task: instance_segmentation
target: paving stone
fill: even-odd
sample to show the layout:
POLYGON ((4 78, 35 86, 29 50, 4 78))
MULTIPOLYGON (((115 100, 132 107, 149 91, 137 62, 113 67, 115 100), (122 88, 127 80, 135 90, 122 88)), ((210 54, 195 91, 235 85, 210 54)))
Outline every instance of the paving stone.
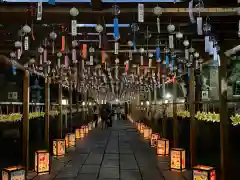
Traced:
POLYGON ((74 179, 77 180, 96 180, 97 179, 97 175, 95 174, 80 174, 74 179))
POLYGON ((107 159, 119 159, 119 154, 118 153, 116 154, 104 154, 104 160, 107 159))
POLYGON ((67 167, 63 168, 61 172, 55 177, 57 178, 72 178, 77 176, 78 172, 80 169, 80 167, 72 166, 67 167))
POLYGON ((100 165, 83 165, 80 171, 80 173, 87 174, 98 174, 100 167, 100 165))
POLYGON ((100 169, 100 173, 99 177, 100 179, 103 178, 108 178, 112 179, 111 178, 115 179, 119 179, 119 168, 102 168, 100 169))
POLYGON ((140 170, 121 170, 120 175, 121 179, 124 180, 141 180, 142 178, 141 179, 141 175, 139 171, 140 170))
POLYGON ((86 161, 86 164, 101 164, 103 156, 103 154, 102 154, 93 153, 89 155, 86 161))
POLYGON ((102 167, 117 167, 115 168, 119 167, 119 160, 117 159, 104 159, 102 163, 102 167))

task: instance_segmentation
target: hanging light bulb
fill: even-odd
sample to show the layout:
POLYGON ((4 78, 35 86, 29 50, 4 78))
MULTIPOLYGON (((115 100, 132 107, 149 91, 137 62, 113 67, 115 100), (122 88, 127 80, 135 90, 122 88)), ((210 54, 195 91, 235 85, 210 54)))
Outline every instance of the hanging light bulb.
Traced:
POLYGON ((170 23, 167 27, 167 31, 170 33, 173 33, 175 30, 175 25, 171 24, 170 23))
POLYGON ((29 39, 28 35, 31 31, 31 27, 30 26, 26 24, 26 26, 25 24, 22 28, 23 33, 25 34, 24 41, 24 50, 29 50, 29 39))

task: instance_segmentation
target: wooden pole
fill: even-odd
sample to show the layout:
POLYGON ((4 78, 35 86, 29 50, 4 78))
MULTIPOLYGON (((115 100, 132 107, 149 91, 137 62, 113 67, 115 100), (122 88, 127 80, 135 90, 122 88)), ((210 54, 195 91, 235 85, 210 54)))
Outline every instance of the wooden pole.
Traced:
POLYGON ((27 172, 29 168, 29 73, 26 69, 26 71, 24 71, 23 84, 23 123, 22 121, 23 125, 23 163, 26 169, 27 172))
POLYGON ((45 117, 44 132, 44 140, 46 148, 47 149, 49 150, 49 118, 50 102, 50 81, 49 77, 46 77, 45 80, 45 117))
POLYGON ((190 67, 190 71, 189 88, 189 102, 190 120, 190 153, 191 167, 193 167, 195 165, 196 161, 196 144, 195 140, 196 140, 195 116, 195 80, 194 71, 194 67, 190 67))
POLYGON ((179 139, 178 132, 178 127, 177 112, 177 106, 176 102, 177 104, 176 98, 177 100, 177 84, 175 81, 173 84, 173 138, 174 142, 173 143, 175 148, 177 148, 179 144, 178 141, 179 141, 178 137, 179 139))
POLYGON ((69 92, 69 100, 70 110, 70 114, 69 129, 71 132, 72 128, 72 103, 73 105, 72 101, 73 85, 72 80, 70 80, 70 84, 68 85, 70 85, 69 92))
POLYGON ((220 65, 219 70, 219 90, 220 110, 220 148, 221 160, 221 172, 220 179, 222 180, 226 180, 231 179, 230 169, 231 169, 229 150, 229 133, 230 121, 228 115, 227 95, 227 60, 225 57, 225 55, 221 55, 220 65))
POLYGON ((58 137, 61 138, 63 137, 63 119, 62 115, 63 117, 62 110, 62 85, 63 84, 59 83, 58 88, 58 103, 59 109, 58 124, 58 137))
POLYGON ((162 96, 163 102, 163 113, 162 128, 162 134, 164 138, 167 138, 167 121, 166 123, 167 119, 167 111, 166 113, 167 109, 167 103, 165 103, 165 98, 166 94, 165 89, 165 75, 162 75, 162 92, 163 92, 162 94, 163 98, 162 96))

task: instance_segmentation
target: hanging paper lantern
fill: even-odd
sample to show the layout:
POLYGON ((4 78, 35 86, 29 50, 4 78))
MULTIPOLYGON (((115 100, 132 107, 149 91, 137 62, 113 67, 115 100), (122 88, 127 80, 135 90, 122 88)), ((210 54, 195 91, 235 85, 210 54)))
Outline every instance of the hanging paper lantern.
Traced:
POLYGON ((69 12, 72 17, 76 17, 79 13, 79 10, 77 8, 73 7, 74 8, 71 8, 69 12))
POLYGON ((26 24, 26 25, 23 26, 22 31, 26 34, 30 33, 31 31, 31 27, 30 26, 26 24))
POLYGON ((55 40, 57 38, 57 34, 55 32, 51 32, 49 35, 49 37, 53 40, 55 40))
POLYGON ((167 31, 170 33, 173 33, 175 30, 175 26, 173 24, 169 24, 167 27, 167 31))
POLYGON ((190 43, 189 42, 188 40, 184 40, 183 43, 184 46, 187 47, 188 47, 190 43))
POLYGON ((101 24, 97 24, 99 25, 96 25, 95 30, 99 33, 101 33, 103 30, 103 26, 101 24))
POLYGON ((199 56, 200 56, 198 52, 195 52, 194 55, 195 58, 199 58, 199 56))
POLYGON ((177 32, 176 34, 176 38, 179 40, 183 38, 183 34, 181 32, 177 32))
POLYGON ((133 46, 133 42, 132 41, 128 41, 128 46, 132 47, 133 46))
POLYGON ((157 6, 153 8, 153 11, 154 15, 159 16, 163 13, 163 9, 161 7, 157 6))

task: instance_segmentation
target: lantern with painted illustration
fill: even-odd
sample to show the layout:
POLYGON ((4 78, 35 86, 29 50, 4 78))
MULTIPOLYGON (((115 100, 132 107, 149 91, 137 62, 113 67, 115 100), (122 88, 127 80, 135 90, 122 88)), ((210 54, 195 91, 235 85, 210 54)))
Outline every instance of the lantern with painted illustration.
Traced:
POLYGON ((75 147, 76 145, 76 140, 75 133, 69 133, 65 136, 67 137, 68 147, 75 147))
POLYGON ((35 172, 39 175, 45 174, 49 174, 50 170, 50 155, 48 151, 46 150, 39 150, 35 152, 35 172))
POLYGON ((143 131, 145 131, 143 133, 144 139, 149 139, 151 136, 152 130, 148 127, 146 126, 143 131))
POLYGON ((75 135, 76 139, 80 139, 81 138, 80 133, 80 129, 75 129, 75 135))
POLYGON ((170 168, 172 171, 176 171, 180 172, 184 171, 186 167, 185 166, 185 150, 182 148, 172 148, 170 154, 171 154, 170 157, 170 168))
POLYGON ((67 133, 65 136, 65 144, 66 146, 64 147, 69 148, 69 141, 67 133))
POLYGON ((151 134, 151 145, 152 147, 156 147, 157 145, 158 139, 160 139, 160 137, 159 133, 155 133, 151 134))
POLYGON ((84 126, 84 133, 87 134, 88 134, 89 128, 88 130, 88 126, 84 126))
POLYGON ((14 166, 12 167, 4 168, 2 171, 2 180, 25 180, 26 178, 26 174, 25 169, 21 166, 14 166))
POLYGON ((193 180, 216 180, 216 172, 214 168, 210 166, 198 165, 194 167, 193 168, 193 180))
POLYGON ((57 157, 61 156, 64 156, 65 154, 65 139, 57 139, 53 140, 53 155, 55 156, 59 156, 57 157))
POLYGON ((158 139, 157 142, 157 155, 162 156, 168 156, 169 154, 169 140, 164 138, 160 138, 162 139, 158 139))

